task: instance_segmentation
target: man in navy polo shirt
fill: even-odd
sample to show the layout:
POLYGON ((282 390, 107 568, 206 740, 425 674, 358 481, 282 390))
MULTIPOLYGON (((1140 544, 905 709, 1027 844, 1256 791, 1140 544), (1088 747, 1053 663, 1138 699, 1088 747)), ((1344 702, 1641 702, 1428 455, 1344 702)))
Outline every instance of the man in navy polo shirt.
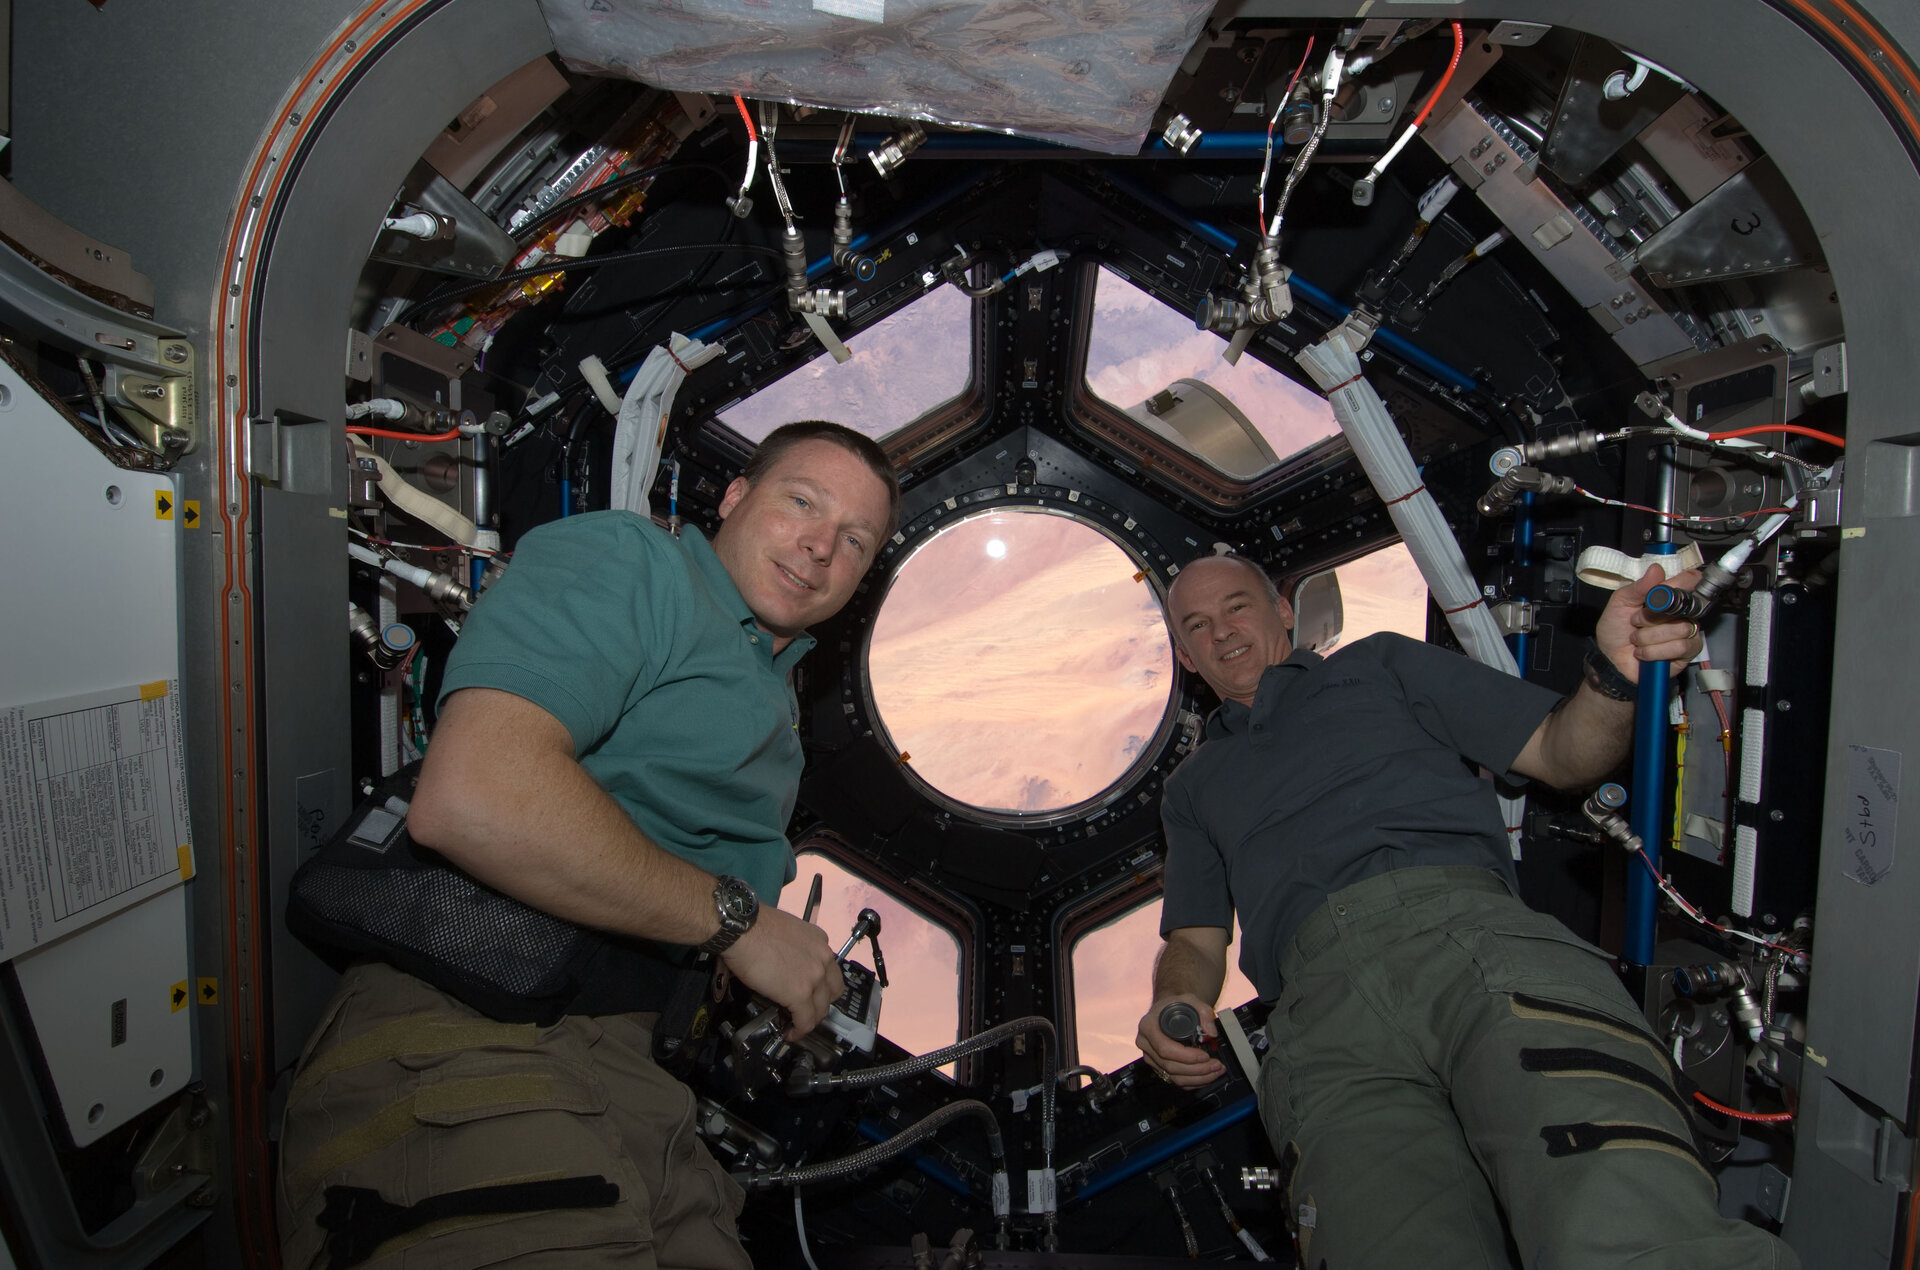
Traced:
POLYGON ((1757 1227, 1718 1216, 1714 1181, 1693 1147, 1689 1110, 1675 1090, 1668 1061, 1601 951, 1521 903, 1493 787, 1475 768, 1570 789, 1599 781, 1627 754, 1641 661, 1688 662, 1701 646, 1693 623, 1652 619, 1641 603, 1660 571, 1614 593, 1600 618, 1581 687, 1568 698, 1398 634, 1367 637, 1327 659, 1290 647, 1291 610, 1262 570, 1239 557, 1201 559, 1180 573, 1167 601, 1178 657, 1222 698, 1200 744, 1168 781, 1162 810, 1167 842, 1161 954, 1138 1040, 1149 1064, 1178 1086, 1206 1086, 1225 1070, 1207 1052, 1172 1041, 1159 1030, 1158 1011, 1177 1000, 1197 1007, 1210 1034, 1235 912, 1246 936, 1239 962, 1263 998, 1275 1000, 1259 1082, 1262 1117, 1289 1176, 1287 1201, 1305 1266, 1335 1270, 1480 1270, 1508 1266, 1509 1235, 1529 1270, 1616 1267, 1735 1270, 1798 1265, 1791 1252, 1757 1227))

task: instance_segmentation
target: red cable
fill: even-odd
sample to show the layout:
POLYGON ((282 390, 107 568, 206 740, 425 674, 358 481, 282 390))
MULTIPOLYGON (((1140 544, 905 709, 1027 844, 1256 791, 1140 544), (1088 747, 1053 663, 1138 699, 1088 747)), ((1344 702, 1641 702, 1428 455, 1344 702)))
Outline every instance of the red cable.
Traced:
POLYGON ((1716 1112, 1738 1120, 1763 1123, 1780 1123, 1793 1121, 1795 1117, 1792 1112, 1766 1113, 1744 1112, 1722 1104, 1700 1091, 1695 1091, 1694 1099, 1716 1112))
POLYGON ((745 124, 750 141, 757 142, 757 131, 741 94, 734 94, 733 99, 745 124))
POLYGON ((1806 436, 1840 448, 1846 447, 1844 439, 1835 435, 1796 424, 1779 424, 1744 428, 1725 432, 1709 433, 1708 438, 1715 441, 1740 438, 1763 433, 1784 432, 1806 436))
POLYGON ((1462 24, 1457 21, 1451 23, 1454 40, 1454 49, 1447 69, 1424 105, 1413 121, 1411 126, 1417 129, 1424 121, 1445 90, 1460 61, 1464 46, 1464 38, 1462 24))
POLYGON ((367 426, 349 424, 346 428, 347 434, 423 442, 442 442, 456 439, 462 435, 458 428, 435 434, 410 433, 367 426))

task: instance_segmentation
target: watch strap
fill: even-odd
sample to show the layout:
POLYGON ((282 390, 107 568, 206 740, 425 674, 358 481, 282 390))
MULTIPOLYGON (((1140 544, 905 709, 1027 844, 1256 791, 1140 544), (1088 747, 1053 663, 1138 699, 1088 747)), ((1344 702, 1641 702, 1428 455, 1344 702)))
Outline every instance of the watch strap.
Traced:
POLYGON ((1638 685, 1624 675, 1601 650, 1595 640, 1589 637, 1584 660, 1583 679, 1586 685, 1602 696, 1615 701, 1630 702, 1638 700, 1638 685))

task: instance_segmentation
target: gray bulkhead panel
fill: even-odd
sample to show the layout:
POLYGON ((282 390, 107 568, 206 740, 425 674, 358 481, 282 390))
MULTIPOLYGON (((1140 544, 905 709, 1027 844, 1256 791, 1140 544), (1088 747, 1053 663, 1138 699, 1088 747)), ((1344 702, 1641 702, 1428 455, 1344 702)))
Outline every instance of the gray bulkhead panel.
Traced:
MULTIPOLYGON (((268 275, 259 317, 258 415, 280 417, 282 480, 259 497, 269 867, 275 914, 283 910, 287 880, 307 849, 330 837, 351 807, 349 752, 345 470, 340 445, 349 308, 356 281, 380 224, 409 169, 447 122, 490 85, 552 46, 533 0, 462 0, 435 13, 368 69, 327 122, 299 170, 267 258, 268 275)), ((275 1060, 283 1069, 296 1059, 332 985, 333 975, 299 946, 275 949, 275 1060)))

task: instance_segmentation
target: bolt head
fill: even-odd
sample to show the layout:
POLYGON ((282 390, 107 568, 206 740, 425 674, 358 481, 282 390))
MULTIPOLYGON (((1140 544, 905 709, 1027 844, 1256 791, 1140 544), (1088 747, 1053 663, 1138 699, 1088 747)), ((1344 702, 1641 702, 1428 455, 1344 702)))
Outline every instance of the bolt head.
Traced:
POLYGON ((188 354, 187 348, 183 345, 174 344, 166 346, 163 352, 163 358, 170 363, 179 364, 186 362, 188 354))

